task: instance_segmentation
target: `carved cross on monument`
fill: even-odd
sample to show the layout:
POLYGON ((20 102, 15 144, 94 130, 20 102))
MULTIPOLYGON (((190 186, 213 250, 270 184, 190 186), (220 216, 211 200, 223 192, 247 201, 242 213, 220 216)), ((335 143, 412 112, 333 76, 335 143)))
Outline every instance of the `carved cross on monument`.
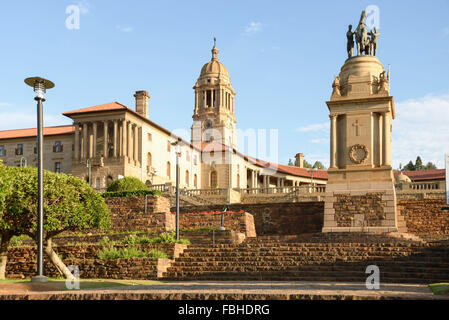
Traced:
POLYGON ((357 121, 356 119, 355 121, 352 125, 355 129, 355 136, 360 136, 361 134, 361 127, 363 127, 363 124, 359 123, 358 119, 357 121))

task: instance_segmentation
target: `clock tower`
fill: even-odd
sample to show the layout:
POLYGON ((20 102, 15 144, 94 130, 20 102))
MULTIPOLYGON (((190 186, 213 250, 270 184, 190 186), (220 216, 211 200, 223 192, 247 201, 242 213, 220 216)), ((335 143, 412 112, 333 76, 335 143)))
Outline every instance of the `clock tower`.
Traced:
POLYGON ((192 134, 192 143, 196 144, 204 142, 216 142, 236 148, 237 140, 235 128, 236 122, 234 110, 234 99, 236 94, 232 86, 227 68, 219 61, 218 56, 219 51, 216 45, 215 37, 211 60, 202 67, 199 77, 193 88, 195 92, 195 104, 193 117, 192 134))

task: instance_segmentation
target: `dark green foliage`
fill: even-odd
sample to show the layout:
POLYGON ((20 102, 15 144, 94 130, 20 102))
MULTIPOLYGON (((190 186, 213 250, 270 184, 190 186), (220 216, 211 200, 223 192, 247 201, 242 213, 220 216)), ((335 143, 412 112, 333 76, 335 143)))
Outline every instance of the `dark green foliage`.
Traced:
MULTIPOLYGON (((57 174, 44 170, 44 237, 48 239, 64 231, 77 231, 90 228, 107 229, 111 225, 108 209, 103 198, 84 181, 74 176, 61 173, 57 174)), ((37 169, 32 167, 21 168, 17 167, 4 168, 13 192, 2 190, 0 216, 0 231, 10 231, 17 235, 26 234, 34 238, 36 234, 37 224, 37 169)))
POLYGON ((158 237, 156 237, 151 239, 150 242, 151 243, 171 243, 186 244, 190 244, 190 242, 188 239, 184 239, 176 240, 175 233, 173 232, 168 232, 160 234, 158 237))
POLYGON ((139 190, 137 191, 129 191, 109 192, 105 192, 100 195, 104 198, 121 197, 128 197, 150 195, 157 195, 161 196, 163 194, 158 190, 139 190))
POLYGON ((402 169, 402 171, 412 171, 431 170, 435 170, 437 169, 436 165, 431 162, 429 162, 425 165, 424 166, 420 156, 418 156, 414 165, 412 161, 411 161, 405 166, 402 169))
POLYGON ((134 177, 124 177, 124 178, 116 180, 109 185, 107 189, 108 192, 114 192, 133 191, 148 190, 148 188, 143 182, 138 179, 134 177))
POLYGON ((313 166, 314 170, 315 169, 323 170, 326 169, 324 165, 319 161, 316 161, 313 166))

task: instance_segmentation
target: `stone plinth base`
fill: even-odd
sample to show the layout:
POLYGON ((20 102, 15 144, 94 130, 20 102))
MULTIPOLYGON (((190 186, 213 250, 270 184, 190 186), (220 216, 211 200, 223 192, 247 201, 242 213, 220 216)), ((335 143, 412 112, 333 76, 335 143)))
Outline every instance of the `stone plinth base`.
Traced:
POLYGON ((324 221, 322 232, 373 232, 377 233, 390 232, 398 232, 395 188, 392 182, 377 182, 371 187, 365 182, 355 182, 348 184, 333 184, 327 185, 325 198, 324 221))

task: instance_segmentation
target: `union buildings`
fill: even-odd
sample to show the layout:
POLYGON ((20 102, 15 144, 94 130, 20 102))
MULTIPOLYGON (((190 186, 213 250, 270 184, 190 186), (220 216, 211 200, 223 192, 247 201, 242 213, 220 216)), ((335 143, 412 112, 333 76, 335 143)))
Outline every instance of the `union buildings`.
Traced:
MULTIPOLYGON (((297 186, 311 183, 325 185, 328 172, 319 170, 312 174, 303 167, 303 154, 296 154, 296 166, 292 166, 270 163, 244 155, 237 150, 236 120, 234 110, 234 98, 236 93, 232 87, 228 71, 218 58, 218 49, 214 44, 211 60, 202 67, 199 77, 193 88, 195 95, 191 141, 186 141, 174 135, 168 130, 149 119, 149 93, 145 91, 135 91, 135 110, 117 102, 112 102, 62 113, 74 121, 72 125, 44 127, 44 169, 51 171, 69 173, 89 181, 89 170, 91 186, 102 191, 113 181, 124 176, 137 177, 148 185, 175 185, 176 147, 173 143, 178 141, 180 148, 180 187, 184 189, 229 189, 247 189, 297 186)), ((0 157, 7 166, 36 166, 36 128, 0 131, 0 157)))

